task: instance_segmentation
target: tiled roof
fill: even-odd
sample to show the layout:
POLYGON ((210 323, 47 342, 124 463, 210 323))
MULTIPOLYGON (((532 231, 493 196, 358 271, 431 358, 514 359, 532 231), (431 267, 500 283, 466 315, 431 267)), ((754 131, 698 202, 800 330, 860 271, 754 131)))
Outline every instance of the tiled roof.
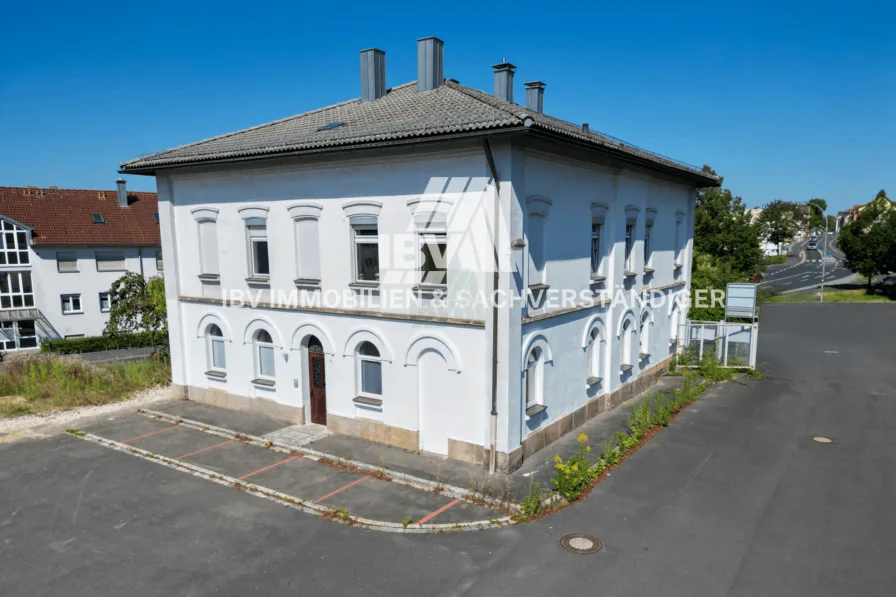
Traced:
POLYGON ((0 187, 0 215, 12 219, 33 229, 33 244, 38 245, 95 245, 156 246, 161 244, 159 227, 153 215, 159 211, 156 193, 128 191, 129 206, 125 208, 119 207, 117 190, 83 190, 25 187, 0 187), (93 222, 93 214, 103 215, 105 224, 98 224, 93 222))
POLYGON ((255 127, 144 156, 121 164, 121 171, 151 171, 156 168, 190 164, 226 159, 244 159, 290 152, 298 152, 417 138, 429 138, 454 134, 524 127, 599 147, 623 157, 677 171, 704 184, 718 185, 718 178, 695 167, 647 151, 602 134, 585 130, 580 126, 500 100, 494 96, 447 80, 445 84, 431 91, 418 92, 415 81, 393 88, 381 99, 364 103, 357 99, 297 115, 255 127), (319 129, 330 123, 343 123, 335 128, 319 129))

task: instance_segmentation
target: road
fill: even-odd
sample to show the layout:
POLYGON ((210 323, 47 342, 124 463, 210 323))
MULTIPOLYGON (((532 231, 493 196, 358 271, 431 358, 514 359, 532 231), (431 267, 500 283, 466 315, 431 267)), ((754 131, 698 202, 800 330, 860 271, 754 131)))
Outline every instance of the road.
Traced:
MULTIPOLYGON (((767 267, 761 286, 779 292, 813 289, 820 285, 822 278, 822 265, 824 242, 820 237, 819 248, 811 251, 806 248, 809 241, 804 241, 794 244, 793 251, 794 255, 790 256, 787 264, 767 267), (800 255, 805 250, 806 259, 803 263, 800 255)), ((833 260, 829 259, 825 266, 825 283, 850 277, 853 273, 843 265, 844 255, 835 247, 836 234, 828 236, 828 253, 833 255, 833 260)))
POLYGON ((888 595, 896 584, 896 482, 896 394, 896 343, 896 309, 884 304, 778 304, 763 308, 758 359, 767 364, 767 379, 716 386, 623 464, 584 501, 534 523, 498 530, 422 536, 363 531, 316 518, 195 477, 69 436, 0 444, 0 592, 4 597, 43 596, 346 595, 508 596, 537 595, 839 597, 843 595, 888 595), (560 537, 573 532, 587 532, 603 540, 604 551, 589 555, 570 554, 559 546, 560 537), (837 438, 833 445, 814 442, 814 435, 837 438))

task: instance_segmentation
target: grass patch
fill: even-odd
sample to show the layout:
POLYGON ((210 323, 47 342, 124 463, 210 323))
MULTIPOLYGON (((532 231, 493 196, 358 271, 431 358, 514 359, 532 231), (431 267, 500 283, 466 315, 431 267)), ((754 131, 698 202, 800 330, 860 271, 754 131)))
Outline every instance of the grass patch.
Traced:
POLYGON ((169 383, 171 378, 170 364, 162 359, 151 358, 119 363, 93 364, 74 357, 38 354, 9 361, 0 376, 0 419, 36 414, 45 414, 85 406, 106 404, 120 401, 141 390, 169 383))
POLYGON ((773 256, 767 256, 763 258, 762 264, 765 266, 779 265, 783 265, 787 263, 787 255, 775 255, 773 256))
MULTIPOLYGON (((875 293, 869 294, 863 289, 845 289, 826 288, 824 295, 824 303, 851 303, 856 302, 863 303, 867 302, 882 303, 892 303, 896 302, 896 298, 891 298, 884 294, 875 293)), ((772 303, 790 303, 819 302, 820 290, 811 291, 787 294, 778 294, 768 298, 763 302, 772 303)))

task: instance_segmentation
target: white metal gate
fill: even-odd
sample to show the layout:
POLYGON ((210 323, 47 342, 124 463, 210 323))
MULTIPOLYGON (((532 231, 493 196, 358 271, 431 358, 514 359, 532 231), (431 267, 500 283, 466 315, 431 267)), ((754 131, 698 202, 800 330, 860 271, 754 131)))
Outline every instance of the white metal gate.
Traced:
POLYGON ((758 338, 758 323, 710 322, 689 321, 681 325, 677 352, 679 367, 698 367, 705 358, 715 358, 720 366, 728 368, 755 368, 758 338))

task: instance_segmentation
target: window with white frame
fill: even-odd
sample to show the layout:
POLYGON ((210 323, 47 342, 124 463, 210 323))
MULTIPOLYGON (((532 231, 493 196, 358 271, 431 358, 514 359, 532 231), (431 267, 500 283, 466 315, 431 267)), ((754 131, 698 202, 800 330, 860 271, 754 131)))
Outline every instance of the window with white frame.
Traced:
POLYGON ((639 332, 639 358, 642 360, 647 359, 650 355, 649 333, 650 329, 650 313, 645 310, 641 317, 639 332))
POLYGON ((354 281, 360 283, 375 283, 379 281, 379 247, 378 228, 376 218, 353 218, 351 223, 353 244, 353 265, 354 281))
POLYGON ((297 281, 319 282, 321 278, 320 263, 320 248, 318 218, 302 217, 294 220, 296 246, 297 281))
POLYGON ((545 272, 546 256, 546 230, 547 218, 552 204, 550 200, 540 197, 532 197, 527 200, 528 217, 526 234, 529 256, 529 266, 528 271, 529 275, 528 286, 544 286, 546 282, 545 272))
MULTIPOLYGON (((207 360, 209 371, 224 372, 226 368, 225 341, 223 334, 219 326, 215 324, 210 324, 206 329, 205 337, 206 341, 207 360)), ((271 376, 273 376, 273 367, 271 370, 271 376)))
POLYGON ((106 313, 111 311, 111 298, 109 292, 100 292, 99 295, 99 303, 101 312, 106 313))
POLYGON ((0 309, 6 309, 29 308, 35 305, 31 274, 28 270, 23 272, 0 272, 0 309))
POLYGON ((98 251, 95 253, 96 265, 96 270, 104 272, 111 271, 125 271, 126 269, 124 251, 98 251))
POLYGON ((368 341, 364 341, 358 346, 357 353, 359 384, 359 396, 368 396, 376 398, 380 398, 382 394, 382 363, 379 351, 374 344, 368 341))
POLYGON ((653 226, 653 221, 648 221, 645 226, 644 252, 645 268, 649 268, 651 260, 652 252, 651 238, 653 226))
POLYGON ((275 376, 275 348, 270 333, 263 329, 256 331, 253 337, 253 347, 255 355, 255 371, 257 379, 272 380, 275 376))
POLYGON ((252 278, 269 278, 270 274, 270 266, 266 220, 257 218, 253 218, 246 221, 246 225, 249 248, 249 276, 252 278))
POLYGON ((217 235, 217 210, 206 208, 194 210, 193 214, 197 221, 199 247, 200 277, 213 281, 220 276, 217 235))
POLYGON ((589 384, 597 383, 601 378, 601 345, 600 329, 594 326, 589 333, 587 352, 587 379, 589 384))
POLYGON ((603 245, 604 241, 603 237, 604 229, 608 207, 594 202, 591 206, 591 229, 590 252, 590 273, 592 281, 603 281, 605 277, 602 264, 604 255, 603 245))
POLYGON ((82 313, 81 296, 80 294, 65 294, 61 296, 62 314, 71 314, 82 313))
POLYGON ((527 356, 524 383, 525 401, 526 409, 543 404, 542 397, 541 377, 542 373, 542 360, 543 350, 539 347, 533 347, 527 356))
POLYGON ((421 284, 433 286, 447 286, 447 234, 437 232, 428 232, 419 234, 420 250, 420 280, 421 284))
POLYGON ((164 265, 162 255, 162 250, 155 250, 155 266, 157 271, 162 272, 164 269, 164 265))
POLYGON ((0 265, 28 265, 30 261, 28 243, 28 234, 26 230, 4 219, 0 222, 2 231, 2 238, 0 238, 0 265))
POLYGON ((57 271, 61 273, 79 272, 77 256, 75 252, 56 252, 57 267, 57 271))

